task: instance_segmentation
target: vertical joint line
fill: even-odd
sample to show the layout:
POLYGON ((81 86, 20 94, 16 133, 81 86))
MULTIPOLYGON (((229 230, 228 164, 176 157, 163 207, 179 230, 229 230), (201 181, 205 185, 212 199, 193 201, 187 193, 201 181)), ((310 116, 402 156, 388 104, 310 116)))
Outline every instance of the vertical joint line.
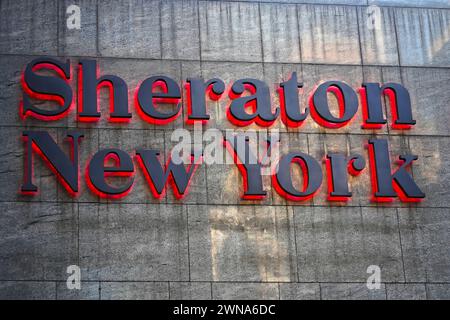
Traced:
POLYGON ((171 297, 170 296, 170 281, 167 281, 168 289, 168 299, 169 301, 171 297))
POLYGON ((199 52, 200 68, 201 74, 203 77, 202 62, 202 41, 201 37, 200 18, 200 8, 199 10, 200 5, 199 1, 196 1, 197 5, 197 24, 199 43, 199 52))
POLYGON ((163 38, 162 20, 162 0, 161 0, 158 2, 159 20, 159 25, 160 31, 159 29, 160 41, 160 59, 163 59, 163 43, 162 36, 163 38))
POLYGON ((187 205, 184 207, 186 211, 186 222, 187 238, 187 242, 188 260, 188 276, 189 282, 191 281, 190 256, 190 242, 189 231, 190 233, 189 226, 189 210, 187 205))
POLYGON ((298 36, 299 46, 300 61, 302 74, 302 82, 303 80, 303 71, 302 54, 302 49, 301 40, 300 29, 299 22, 300 24, 299 9, 299 5, 296 4, 295 6, 296 10, 296 20, 298 36))
POLYGON ((362 67, 364 65, 363 62, 362 45, 360 31, 360 25, 358 9, 356 8, 355 7, 356 17, 357 25, 358 41, 359 51, 360 59, 360 63, 362 67))
POLYGON ((57 21, 57 26, 56 30, 57 36, 56 42, 57 44, 57 48, 56 52, 57 56, 59 56, 60 50, 60 41, 59 37, 60 33, 59 31, 60 25, 60 3, 61 2, 57 1, 57 17, 56 15, 57 21))
POLYGON ((320 281, 318 284, 319 286, 319 297, 321 301, 322 299, 322 289, 320 281))
POLYGON ((80 266, 80 233, 80 220, 79 207, 79 203, 77 203, 77 230, 78 236, 77 243, 78 261, 78 266, 80 266))
POLYGON ((97 56, 100 56, 99 47, 99 8, 98 1, 96 1, 96 52, 97 56))
MULTIPOLYGON (((388 8, 392 13, 393 17, 394 27, 394 31, 396 43, 396 48, 397 52, 398 62, 399 67, 400 67, 402 66, 401 61, 400 49, 399 44, 398 38, 397 21, 396 22, 397 15, 393 9, 388 8)), ((401 67, 400 69, 400 79, 403 86, 403 79, 401 67)))
POLYGON ((261 14, 260 3, 258 3, 258 14, 259 22, 260 44, 261 48, 260 50, 261 56, 261 60, 263 64, 263 77, 264 75, 264 61, 265 63, 264 55, 264 51, 262 33, 263 33, 262 26, 262 19, 261 14))
MULTIPOLYGON (((300 282, 299 275, 299 269, 298 256, 297 243, 296 230, 295 211, 293 207, 291 207, 292 213, 292 220, 294 232, 294 241, 295 253, 295 257, 296 265, 295 263, 296 269, 296 274, 297 282, 300 282)), ((287 200, 285 200, 286 202, 286 209, 288 210, 289 208, 287 200)))
POLYGON ((396 211, 397 225, 399 237, 400 247, 401 254, 402 266, 404 282, 406 282, 406 275, 405 271, 404 258, 402 242, 401 234, 400 229, 399 217, 398 208, 396 208, 396 211))
POLYGON ((280 284, 278 281, 278 300, 281 300, 281 295, 280 284))

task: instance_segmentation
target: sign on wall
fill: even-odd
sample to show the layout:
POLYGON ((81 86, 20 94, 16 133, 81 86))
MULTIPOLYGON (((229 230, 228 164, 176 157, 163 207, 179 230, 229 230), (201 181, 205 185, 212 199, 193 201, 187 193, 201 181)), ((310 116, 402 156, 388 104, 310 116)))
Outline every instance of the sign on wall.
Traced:
MULTIPOLYGON (((186 108, 186 125, 205 124, 211 119, 206 106, 209 100, 230 99, 226 114, 228 120, 237 127, 246 127, 254 124, 270 128, 279 117, 286 127, 299 128, 309 116, 320 126, 331 129, 339 129, 349 124, 361 107, 364 129, 379 129, 388 124, 383 109, 383 97, 388 98, 392 120, 390 125, 393 130, 407 130, 417 124, 413 117, 410 98, 407 89, 398 83, 363 83, 357 92, 346 83, 336 80, 322 82, 310 93, 307 106, 301 106, 298 92, 304 85, 298 81, 296 73, 292 73, 288 80, 279 84, 277 92, 281 106, 272 107, 270 88, 263 81, 255 79, 240 79, 233 82, 228 89, 221 79, 187 78, 184 87, 186 99, 182 99, 183 90, 175 80, 163 75, 152 76, 142 81, 136 90, 134 101, 129 101, 127 83, 117 75, 99 75, 97 61, 85 59, 80 60, 77 69, 78 77, 77 92, 73 92, 71 85, 73 78, 71 60, 61 61, 47 57, 41 57, 32 61, 26 66, 22 78, 23 97, 19 109, 21 119, 34 118, 43 121, 55 121, 75 113, 78 122, 96 122, 102 117, 108 117, 108 121, 121 123, 125 127, 127 122, 134 121, 130 108, 134 107, 141 121, 163 126, 182 116, 182 108, 186 108), (99 90, 105 86, 109 91, 110 114, 102 114, 99 109, 99 90), (49 110, 36 101, 56 100, 58 107, 49 110), (331 110, 330 95, 334 96, 338 104, 338 113, 331 110), (53 71, 46 75, 41 71, 53 71), (172 108, 162 108, 170 104, 172 108)), ((136 171, 141 170, 147 179, 150 191, 156 199, 163 197, 168 187, 179 200, 188 193, 189 184, 206 155, 204 150, 194 150, 181 161, 170 156, 165 166, 160 161, 161 150, 139 149, 132 155, 115 147, 97 151, 85 165, 85 170, 80 170, 79 155, 83 133, 79 131, 68 132, 67 136, 72 143, 70 155, 66 154, 48 132, 27 130, 23 132, 25 157, 24 180, 20 190, 23 194, 32 195, 39 191, 33 182, 34 154, 44 159, 70 195, 78 196, 80 188, 80 171, 92 193, 107 198, 118 198, 126 196, 132 189, 136 171), (108 183, 115 177, 121 177, 120 183, 108 183)), ((318 160, 303 152, 292 150, 279 156, 271 167, 270 174, 275 191, 283 197, 293 201, 303 201, 314 196, 322 185, 325 174, 328 182, 327 191, 329 201, 348 201, 352 195, 349 186, 349 175, 357 176, 364 170, 370 170, 373 201, 391 201, 397 197, 403 202, 414 202, 422 200, 425 196, 408 169, 418 157, 407 154, 399 155, 396 167, 391 166, 388 140, 374 138, 367 141, 367 158, 359 154, 348 155, 335 153, 326 154, 323 160, 325 164, 324 168, 318 160), (298 188, 292 169, 296 165, 301 169, 303 185, 298 188)), ((224 136, 220 141, 220 147, 226 149, 243 177, 243 199, 261 200, 268 195, 263 182, 264 167, 262 158, 252 151, 250 139, 237 134, 224 136)), ((265 155, 272 155, 278 139, 271 136, 265 140, 265 155)))

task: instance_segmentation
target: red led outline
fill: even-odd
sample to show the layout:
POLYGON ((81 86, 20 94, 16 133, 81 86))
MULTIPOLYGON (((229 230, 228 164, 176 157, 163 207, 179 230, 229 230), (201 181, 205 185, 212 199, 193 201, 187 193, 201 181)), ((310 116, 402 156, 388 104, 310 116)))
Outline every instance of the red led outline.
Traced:
POLYGON ((352 174, 351 175, 356 177, 356 176, 360 175, 365 168, 358 170, 354 168, 354 161, 357 159, 353 158, 355 159, 351 159, 348 163, 347 168, 348 173, 352 174))

